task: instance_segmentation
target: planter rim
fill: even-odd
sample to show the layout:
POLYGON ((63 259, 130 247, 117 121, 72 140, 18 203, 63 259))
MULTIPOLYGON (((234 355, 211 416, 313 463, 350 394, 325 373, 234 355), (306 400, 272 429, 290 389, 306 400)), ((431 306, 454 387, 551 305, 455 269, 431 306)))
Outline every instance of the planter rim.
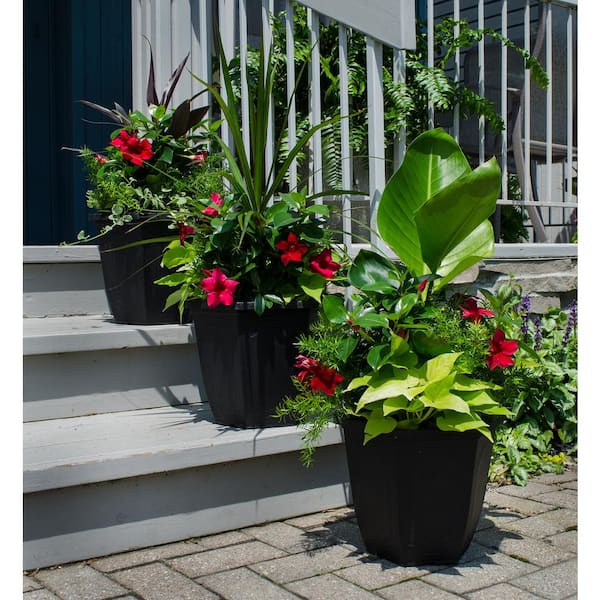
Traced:
MULTIPOLYGON (((214 308, 209 308, 205 300, 197 300, 189 302, 189 308, 193 311, 220 312, 249 311, 254 309, 254 301, 239 301, 230 306, 220 305, 214 308)), ((305 305, 302 301, 295 301, 283 306, 281 305, 276 305, 265 309, 265 313, 277 310, 310 309, 310 306, 305 305)))

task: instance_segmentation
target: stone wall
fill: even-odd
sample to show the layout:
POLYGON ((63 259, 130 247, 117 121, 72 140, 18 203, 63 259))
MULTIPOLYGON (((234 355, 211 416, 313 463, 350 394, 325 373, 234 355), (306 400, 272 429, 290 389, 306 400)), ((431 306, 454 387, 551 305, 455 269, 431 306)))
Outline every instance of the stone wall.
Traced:
POLYGON ((468 270, 447 289, 453 293, 459 291, 471 294, 475 294, 478 288, 482 288, 494 291, 502 284, 507 282, 511 279, 522 287, 523 293, 530 295, 532 312, 541 314, 551 307, 566 309, 570 302, 577 298, 577 285, 578 281, 577 266, 577 258, 567 258, 523 259, 499 258, 488 259, 468 270))

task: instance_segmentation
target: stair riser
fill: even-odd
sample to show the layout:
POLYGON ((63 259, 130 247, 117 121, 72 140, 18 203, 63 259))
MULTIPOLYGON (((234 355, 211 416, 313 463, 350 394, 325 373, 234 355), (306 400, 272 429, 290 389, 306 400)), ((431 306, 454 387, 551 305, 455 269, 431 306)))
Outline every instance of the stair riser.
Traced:
POLYGON ((34 421, 156 407, 201 402, 203 394, 199 360, 195 343, 166 346, 151 346, 114 350, 32 355, 24 357, 24 421, 34 421))
POLYGON ((50 316, 110 314, 110 310, 105 292, 101 266, 100 262, 94 263, 24 263, 24 288, 23 313, 25 317, 41 317, 50 316))
POLYGON ((309 470, 301 466, 298 453, 294 452, 154 475, 28 494, 24 498, 24 569, 35 569, 220 532, 351 504, 345 454, 343 444, 318 448, 314 465, 309 470))

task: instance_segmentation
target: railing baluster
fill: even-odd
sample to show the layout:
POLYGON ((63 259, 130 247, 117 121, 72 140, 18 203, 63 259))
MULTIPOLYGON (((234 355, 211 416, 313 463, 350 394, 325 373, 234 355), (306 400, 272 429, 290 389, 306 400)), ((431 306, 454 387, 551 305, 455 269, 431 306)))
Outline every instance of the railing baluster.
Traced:
POLYGON ((569 8, 567 20, 567 31, 566 35, 567 43, 567 62, 566 66, 567 82, 567 106, 566 115, 567 121, 566 125, 567 137, 567 165, 566 188, 566 201, 571 203, 572 199, 573 146, 573 65, 574 61, 573 50, 573 11, 569 8))
MULTIPOLYGON (((432 68, 434 65, 434 30, 435 26, 434 13, 434 0, 428 0, 427 5, 427 62, 428 68, 432 68)), ((432 101, 428 101, 428 128, 434 128, 434 109, 432 101)))
MULTIPOLYGON (((265 61, 269 53, 272 42, 272 37, 271 16, 274 12, 274 0, 262 0, 262 22, 263 44, 265 56, 265 61)), ((269 104, 268 124, 265 153, 265 163, 268 170, 273 163, 274 157, 274 142, 275 138, 274 127, 274 100, 271 96, 269 104)), ((265 178, 269 181, 269 173, 265 172, 265 178)))
MULTIPOLYGON (((552 62, 552 4, 548 4, 548 9, 546 23, 546 70, 549 80, 549 84, 546 93, 546 187, 546 199, 552 201, 552 173, 553 145, 553 125, 552 121, 553 117, 552 111, 553 107, 552 94, 552 79, 553 75, 552 62)), ((552 225, 552 210, 550 207, 547 211, 549 219, 548 225, 552 225)))
MULTIPOLYGON (((348 190, 352 188, 352 155, 350 145, 349 98, 348 56, 347 51, 347 30, 345 26, 339 24, 338 28, 339 36, 339 72, 340 94, 340 117, 341 171, 341 181, 342 189, 348 190)), ((343 239, 345 246, 349 249, 352 243, 352 208, 350 196, 345 194, 342 198, 342 217, 343 239)))
MULTIPOLYGON (((294 90, 295 84, 295 56, 294 33, 294 9, 292 3, 288 0, 286 0, 286 14, 285 18, 286 32, 286 65, 287 87, 287 99, 289 108, 288 119, 288 149, 290 149, 295 145, 297 136, 296 129, 296 107, 294 90)), ((297 186, 297 161, 295 158, 290 166, 289 177, 289 182, 290 190, 296 190, 297 186)))
POLYGON ((369 168, 369 188, 371 201, 370 212, 370 222, 372 242, 378 246, 382 245, 376 233, 376 213, 380 198, 386 183, 385 172, 384 110, 383 103, 383 55, 382 44, 367 36, 366 43, 368 128, 369 168))
MULTIPOLYGON (((530 201, 532 193, 531 184, 531 77, 529 69, 525 69, 524 74, 524 106, 523 110, 524 120, 523 131, 524 143, 524 171, 525 189, 521 190, 522 200, 530 201)), ((527 52, 531 53, 531 13, 530 0, 526 0, 524 12, 524 47, 527 52)), ((517 143, 522 143, 521 140, 513 140, 513 146, 517 143)))
MULTIPOLYGON (((212 30, 213 12, 211 7, 208 3, 202 2, 198 3, 192 2, 191 6, 192 34, 192 41, 190 61, 190 69, 195 75, 204 81, 211 83, 212 73, 212 30)), ((192 94, 196 94, 202 90, 204 86, 196 79, 192 77, 192 94)), ((197 101, 202 105, 211 105, 210 96, 206 93, 197 101)), ((212 120, 212 107, 207 114, 207 118, 212 120)))
MULTIPOLYGON (((506 46, 502 43, 501 50, 501 117, 505 125, 504 129, 501 133, 501 159, 502 181, 502 189, 501 196, 503 200, 508 200, 508 175, 507 152, 508 147, 507 138, 508 96, 507 82, 508 78, 508 55, 506 46)), ((501 32, 504 37, 508 37, 508 23, 507 0, 503 0, 501 12, 501 32)))
POLYGON ((241 116, 242 118, 242 135, 243 141, 247 154, 250 155, 250 150, 249 97, 247 74, 248 36, 247 13, 247 0, 239 0, 238 8, 239 14, 239 49, 240 71, 241 116))
MULTIPOLYGON (((478 77, 479 81, 478 86, 478 92, 481 96, 485 96, 485 41, 483 36, 482 38, 478 43, 478 77)), ((485 160, 485 118, 480 115, 478 122, 479 148, 479 164, 483 163, 485 160)), ((478 28, 483 29, 485 25, 485 15, 484 0, 478 0, 478 28)))
MULTIPOLYGON (((219 0, 219 30, 226 60, 228 65, 234 55, 234 50, 235 46, 234 33, 235 5, 234 0, 219 0)), ((221 124, 221 136, 226 142, 229 148, 234 148, 231 132, 224 118, 221 124)), ((225 95, 225 87, 223 73, 221 73, 221 92, 225 95)))
MULTIPOLYGON (((320 58, 319 27, 320 21, 318 13, 311 9, 307 9, 307 19, 310 32, 311 47, 310 86, 309 93, 310 101, 309 112, 309 122, 311 126, 321 122, 321 99, 320 76, 320 58)), ((311 139, 311 150, 312 158, 310 171, 312 183, 312 193, 317 194, 323 192, 322 173, 322 139, 321 132, 319 129, 311 139)), ((317 198, 316 203, 322 203, 322 198, 317 198)))
MULTIPOLYGON (((406 67, 405 62, 406 54, 404 50, 394 50, 393 57, 393 81, 398 82, 405 83, 406 77, 406 67)), ((406 149, 406 127, 403 126, 394 141, 394 171, 398 169, 404 157, 406 149)))
MULTIPOLYGON (((456 142, 459 143, 460 137, 460 107, 458 104, 454 107, 453 122, 453 132, 456 142)), ((455 52, 455 69, 454 80, 455 84, 460 84, 460 50, 458 47, 455 52)), ((453 17, 455 21, 460 21, 460 0, 454 0, 453 13, 453 17)), ((458 37, 460 30, 460 25, 454 25, 454 38, 458 37)))

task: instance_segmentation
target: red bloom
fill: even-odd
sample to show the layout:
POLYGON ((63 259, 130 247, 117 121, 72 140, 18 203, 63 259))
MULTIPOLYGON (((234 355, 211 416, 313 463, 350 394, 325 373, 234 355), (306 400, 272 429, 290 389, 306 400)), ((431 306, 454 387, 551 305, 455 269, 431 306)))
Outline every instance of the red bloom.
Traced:
POLYGON ((505 334, 501 329, 496 329, 492 340, 488 341, 490 347, 490 351, 486 361, 488 367, 492 370, 497 367, 504 368, 512 366, 515 362, 513 357, 518 348, 518 342, 514 340, 505 340, 505 334))
POLYGON ((127 131, 123 129, 116 138, 111 141, 110 144, 120 149, 124 159, 135 165, 139 166, 143 165, 143 161, 149 160, 153 155, 151 144, 149 140, 139 138, 134 135, 130 135, 127 131))
POLYGON ((177 225, 179 229, 179 235, 180 243, 183 247, 186 237, 195 234, 195 228, 191 226, 186 225, 182 222, 178 222, 177 225))
MULTIPOLYGON (((213 206, 209 206, 200 212, 210 217, 215 217, 219 215, 219 210, 213 206)), ((215 206, 220 208, 223 204, 224 200, 218 193, 214 192, 211 195, 211 201, 215 206)))
POLYGON ((490 310, 481 308, 477 305, 477 300, 471 297, 465 300, 463 306, 458 307, 463 310, 462 318, 468 318, 475 323, 478 323, 482 317, 493 317, 494 313, 490 310))
POLYGON ((310 270, 320 274, 327 279, 333 278, 337 270, 340 269, 341 265, 333 261, 331 257, 331 249, 324 249, 321 253, 313 258, 309 263, 310 270))
POLYGON ((298 237, 293 233, 289 233, 287 239, 288 240, 281 240, 275 244, 275 247, 282 252, 281 259, 282 263, 286 266, 291 262, 302 262, 302 256, 308 252, 308 246, 305 244, 299 241, 298 237))
POLYGON ((207 270, 204 271, 208 276, 200 282, 200 286, 204 291, 208 292, 207 297, 207 301, 209 308, 214 308, 220 304, 231 306, 234 302, 233 296, 235 289, 239 284, 239 282, 231 279, 228 279, 221 269, 216 268, 211 271, 207 270))
POLYGON ((343 380, 343 376, 334 369, 328 368, 322 365, 312 358, 298 355, 295 367, 301 370, 297 377, 302 382, 307 381, 313 391, 321 391, 327 395, 333 395, 336 386, 340 384, 343 380))
POLYGON ((203 150, 196 154, 191 157, 192 161, 197 163, 201 166, 205 161, 208 155, 208 151, 207 150, 203 150))
POLYGON ((427 285, 428 281, 428 279, 426 278, 419 283, 418 288, 418 292, 420 293, 424 291, 427 285))

